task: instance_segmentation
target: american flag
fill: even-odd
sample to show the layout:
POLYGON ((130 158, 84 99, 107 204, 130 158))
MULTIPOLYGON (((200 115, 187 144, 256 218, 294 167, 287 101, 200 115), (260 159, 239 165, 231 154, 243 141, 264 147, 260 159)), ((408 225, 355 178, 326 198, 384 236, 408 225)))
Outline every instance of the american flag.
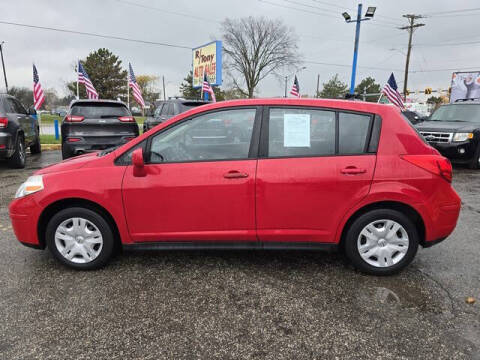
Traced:
POLYGON ((145 103, 142 94, 141 90, 136 80, 136 78, 134 74, 133 69, 130 63, 129 64, 129 71, 128 84, 129 86, 132 90, 133 96, 139 105, 141 105, 143 109, 145 107, 145 103))
POLYGON ((88 99, 98 99, 99 97, 97 92, 87 74, 79 60, 78 65, 78 83, 84 84, 86 89, 88 99))
POLYGON ((33 63, 33 92, 34 106, 35 110, 37 110, 41 107, 45 100, 45 98, 43 90, 39 81, 39 78, 37 70, 35 65, 33 63))
POLYGON ((404 109, 404 106, 402 97, 398 90, 398 87, 393 73, 392 73, 382 91, 383 94, 387 97, 390 102, 401 109, 404 109))
POLYGON ((299 84, 296 74, 295 77, 294 82, 292 88, 290 92, 291 95, 296 97, 300 97, 300 91, 299 84))
POLYGON ((208 74, 204 73, 204 77, 203 81, 202 92, 207 92, 211 97, 213 102, 216 102, 216 98, 212 87, 208 81, 207 75, 208 74))

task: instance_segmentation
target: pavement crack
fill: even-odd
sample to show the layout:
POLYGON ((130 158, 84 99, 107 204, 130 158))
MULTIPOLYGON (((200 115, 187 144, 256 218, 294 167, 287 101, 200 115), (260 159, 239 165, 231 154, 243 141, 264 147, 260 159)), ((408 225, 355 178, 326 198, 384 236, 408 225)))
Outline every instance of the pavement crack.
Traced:
POLYGON ((434 278, 434 277, 418 268, 415 268, 415 270, 428 279, 436 284, 442 291, 446 293, 449 299, 452 313, 455 316, 459 315, 455 306, 455 300, 454 298, 448 289, 438 280, 434 278))

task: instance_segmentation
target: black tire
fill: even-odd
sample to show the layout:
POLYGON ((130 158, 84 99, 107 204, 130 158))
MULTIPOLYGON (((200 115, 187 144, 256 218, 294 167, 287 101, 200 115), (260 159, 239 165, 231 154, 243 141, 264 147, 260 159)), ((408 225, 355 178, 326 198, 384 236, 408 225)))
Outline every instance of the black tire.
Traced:
POLYGON ((106 265, 113 254, 114 246, 114 238, 112 230, 107 221, 98 213, 92 210, 80 207, 72 207, 60 211, 52 217, 47 226, 46 231, 46 243, 48 248, 52 254, 59 262, 68 267, 78 270, 91 270, 98 269, 106 265), (55 233, 59 225, 70 218, 82 218, 87 220, 96 226, 102 235, 103 241, 102 247, 97 257, 92 261, 85 263, 77 263, 69 260, 60 253, 55 243, 55 233))
POLYGON ((352 223, 347 231, 345 238, 345 251, 346 255, 355 267, 362 272, 371 275, 391 275, 399 272, 412 262, 417 252, 419 243, 419 236, 416 228, 413 222, 403 213, 395 210, 387 209, 377 209, 368 212, 360 216, 352 223), (374 266, 366 262, 360 255, 357 245, 357 241, 362 230, 369 224, 378 220, 393 220, 402 226, 405 230, 408 236, 408 249, 403 258, 398 263, 385 267, 380 267, 374 266))
POLYGON ((469 168, 472 169, 480 169, 480 145, 479 143, 475 152, 474 156, 472 160, 469 164, 469 168))
POLYGON ((25 143, 24 138, 22 134, 19 134, 16 141, 14 154, 8 159, 8 162, 10 167, 20 169, 25 167, 26 160, 26 156, 25 143))
POLYGON ((63 143, 62 144, 62 158, 63 160, 67 159, 74 156, 73 155, 66 147, 65 147, 63 143))
POLYGON ((41 153, 41 145, 40 138, 39 134, 36 138, 35 142, 30 146, 30 153, 33 154, 37 154, 41 153))

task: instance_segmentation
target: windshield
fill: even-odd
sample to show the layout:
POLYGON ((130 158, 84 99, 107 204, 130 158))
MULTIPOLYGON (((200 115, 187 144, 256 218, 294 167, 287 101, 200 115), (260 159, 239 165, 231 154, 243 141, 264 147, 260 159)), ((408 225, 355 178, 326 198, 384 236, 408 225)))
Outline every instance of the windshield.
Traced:
POLYGON ((125 105, 119 104, 103 103, 105 104, 97 103, 87 104, 82 104, 74 105, 71 109, 71 115, 77 115, 82 116, 86 119, 94 119, 127 116, 132 116, 125 105))
POLYGON ((435 121, 443 121, 476 122, 480 123, 480 104, 453 104, 439 107, 431 116, 430 120, 435 121))

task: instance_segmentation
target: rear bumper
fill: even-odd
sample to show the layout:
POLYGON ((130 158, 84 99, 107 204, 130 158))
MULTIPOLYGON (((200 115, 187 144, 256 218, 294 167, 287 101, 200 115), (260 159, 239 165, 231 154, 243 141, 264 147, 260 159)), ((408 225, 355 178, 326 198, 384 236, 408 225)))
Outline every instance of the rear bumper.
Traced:
POLYGON ((68 142, 69 137, 66 137, 63 142, 62 145, 65 151, 70 153, 73 155, 84 153, 93 152, 106 149, 115 146, 124 144, 128 142, 137 136, 139 136, 135 134, 131 134, 127 135, 124 135, 120 137, 112 137, 107 139, 103 138, 84 137, 74 136, 71 137, 81 140, 73 142, 68 142))
POLYGON ((14 232, 19 242, 26 246, 41 249, 45 248, 45 244, 40 243, 38 236, 37 227, 38 222, 42 209, 37 203, 34 198, 34 195, 30 195, 19 199, 14 199, 9 206, 9 214, 14 232))
POLYGON ((8 133, 6 133, 0 132, 0 159, 3 159, 8 158, 12 156, 14 151, 14 140, 12 135, 8 133))
POLYGON ((477 146, 477 144, 471 141, 466 141, 462 142, 458 142, 445 144, 437 143, 428 143, 433 147, 438 150, 441 154, 449 159, 455 163, 467 163, 471 161, 474 157, 477 146))
POLYGON ((460 199, 453 189, 451 190, 458 199, 459 200, 448 204, 444 204, 431 209, 430 224, 426 223, 427 231, 426 238, 423 244, 423 247, 429 247, 439 243, 449 236, 454 230, 458 220, 461 207, 461 201, 460 199))

